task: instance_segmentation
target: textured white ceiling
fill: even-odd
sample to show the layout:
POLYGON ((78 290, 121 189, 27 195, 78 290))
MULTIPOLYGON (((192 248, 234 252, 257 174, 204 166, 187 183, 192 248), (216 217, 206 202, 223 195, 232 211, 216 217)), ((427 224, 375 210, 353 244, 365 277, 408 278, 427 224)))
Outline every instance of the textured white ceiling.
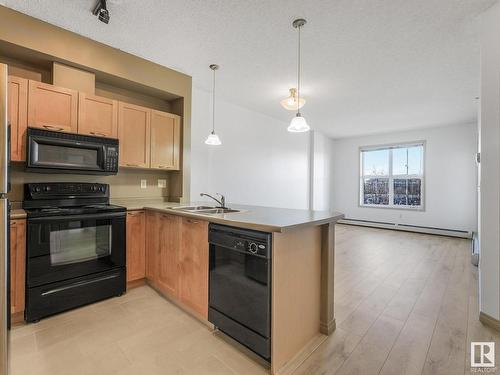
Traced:
POLYGON ((115 0, 107 4, 112 18, 107 26, 89 13, 95 4, 95 0, 1 0, 7 6, 104 43, 191 75, 195 87, 211 90, 210 62, 222 65, 218 75, 218 94, 227 100, 288 122, 293 114, 282 109, 279 102, 295 84, 296 34, 290 22, 298 16, 306 17, 308 23, 303 30, 303 94, 308 101, 302 112, 311 126, 333 137, 339 137, 475 121, 479 78, 479 49, 477 16, 496 0, 213 0, 115 0))

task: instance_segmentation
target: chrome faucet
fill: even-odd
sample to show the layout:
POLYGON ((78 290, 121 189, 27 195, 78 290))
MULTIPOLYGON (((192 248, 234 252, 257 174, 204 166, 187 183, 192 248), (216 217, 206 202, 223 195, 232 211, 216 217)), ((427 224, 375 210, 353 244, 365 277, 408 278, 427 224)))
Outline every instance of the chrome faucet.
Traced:
POLYGON ((204 193, 200 193, 200 196, 206 196, 212 199, 219 204, 219 208, 226 208, 225 203, 225 196, 219 193, 215 193, 219 196, 220 196, 220 200, 216 198, 211 195, 204 193))

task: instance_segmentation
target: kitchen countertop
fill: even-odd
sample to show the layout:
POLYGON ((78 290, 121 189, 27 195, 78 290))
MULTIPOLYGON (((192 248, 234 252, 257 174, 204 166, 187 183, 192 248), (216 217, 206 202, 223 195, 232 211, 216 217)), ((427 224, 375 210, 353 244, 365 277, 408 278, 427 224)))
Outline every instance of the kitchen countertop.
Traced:
POLYGON ((241 212, 209 215, 199 214, 173 209, 174 207, 203 205, 212 206, 213 204, 209 202, 181 203, 166 202, 161 200, 125 199, 120 200, 118 199, 111 202, 113 204, 125 206, 128 210, 152 210, 187 217, 201 219, 211 222, 252 229, 270 232, 283 232, 305 226, 314 226, 326 224, 341 219, 344 215, 338 212, 322 211, 316 211, 296 209, 290 209, 232 204, 227 204, 230 208, 239 210, 241 212))
POLYGON ((22 209, 11 209, 10 215, 10 219, 25 219, 26 217, 26 212, 22 209))

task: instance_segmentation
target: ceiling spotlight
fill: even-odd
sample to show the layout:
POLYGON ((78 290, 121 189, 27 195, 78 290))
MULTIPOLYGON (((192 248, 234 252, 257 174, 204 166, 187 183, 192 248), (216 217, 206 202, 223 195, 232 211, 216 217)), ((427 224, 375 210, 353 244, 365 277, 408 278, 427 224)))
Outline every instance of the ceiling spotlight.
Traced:
POLYGON ((92 14, 98 16, 98 19, 108 25, 110 17, 106 5, 106 0, 98 0, 98 1, 95 7, 92 12, 92 14))

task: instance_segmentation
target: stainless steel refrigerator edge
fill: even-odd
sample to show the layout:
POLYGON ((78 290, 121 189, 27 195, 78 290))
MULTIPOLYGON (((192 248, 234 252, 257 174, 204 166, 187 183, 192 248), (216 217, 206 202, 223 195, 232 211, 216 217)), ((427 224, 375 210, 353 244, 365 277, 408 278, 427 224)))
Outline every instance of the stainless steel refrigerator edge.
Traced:
POLYGON ((7 115, 7 94, 8 84, 7 65, 0 63, 0 375, 8 375, 9 361, 8 347, 9 343, 8 319, 10 314, 8 282, 9 273, 8 270, 9 246, 8 235, 8 219, 9 203, 6 195, 8 191, 8 186, 9 148, 8 144, 9 140, 9 133, 7 115))

